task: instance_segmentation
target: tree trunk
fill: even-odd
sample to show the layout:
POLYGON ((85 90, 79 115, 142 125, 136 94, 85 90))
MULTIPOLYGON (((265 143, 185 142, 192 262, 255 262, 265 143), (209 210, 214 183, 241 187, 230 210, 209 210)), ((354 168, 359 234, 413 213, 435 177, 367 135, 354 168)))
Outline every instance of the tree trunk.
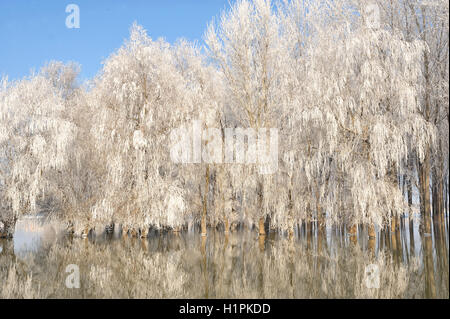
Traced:
POLYGON ((348 228, 348 232, 350 236, 350 240, 355 246, 357 243, 357 225, 355 224, 348 228))
POLYGON ((147 238, 148 236, 148 227, 145 227, 141 229, 140 232, 140 238, 147 238))
POLYGON ((414 235, 414 226, 413 219, 410 215, 409 220, 409 228, 410 246, 410 255, 413 255, 415 250, 414 235))
POLYGON ((292 226, 293 227, 289 227, 288 233, 288 237, 291 241, 294 237, 294 227, 292 226))
POLYGON ((435 276, 433 260, 432 241, 431 236, 424 237, 424 256, 425 280, 425 284, 426 298, 430 298, 432 299, 436 298, 436 289, 435 276))
POLYGON ((402 251, 403 249, 401 238, 401 229, 402 231, 401 224, 401 217, 399 216, 397 217, 396 218, 396 228, 395 233, 397 244, 397 256, 399 260, 403 257, 402 251))
POLYGON ((138 230, 137 232, 135 228, 132 228, 130 232, 131 237, 134 238, 138 237, 138 230))
POLYGON ((371 257, 373 257, 375 256, 376 238, 375 228, 373 224, 369 224, 371 225, 368 225, 368 238, 369 236, 368 244, 369 252, 371 253, 371 257))
POLYGON ((206 167, 205 178, 205 185, 203 197, 203 209, 201 223, 201 233, 202 237, 207 235, 206 222, 207 206, 209 187, 209 178, 210 172, 209 174, 210 169, 208 164, 206 167))
POLYGON ((370 224, 368 227, 368 234, 369 238, 374 238, 376 237, 375 228, 373 224, 370 224))
POLYGON ((81 238, 85 239, 88 238, 89 232, 89 226, 85 226, 82 230, 80 236, 81 234, 81 238))
POLYGON ((423 163, 419 164, 419 178, 420 186, 421 212, 423 221, 422 222, 422 232, 427 234, 431 234, 431 212, 430 197, 431 199, 430 192, 430 159, 428 153, 425 158, 423 163))
POLYGON ((15 229, 16 219, 14 219, 10 221, 6 221, 2 222, 3 224, 3 229, 0 229, 0 238, 6 238, 8 239, 13 237, 15 229))
POLYGON ((385 242, 385 246, 389 249, 391 248, 390 235, 390 226, 386 223, 384 235, 386 236, 384 236, 385 242))
POLYGON ((264 219, 262 216, 259 220, 259 235, 264 235, 266 234, 265 229, 264 223, 264 219))
POLYGON ((432 171, 433 171, 432 176, 432 209, 434 228, 437 235, 439 236, 440 230, 440 223, 441 225, 440 216, 440 210, 441 212, 440 201, 441 197, 440 196, 440 180, 438 176, 438 172, 436 167, 434 167, 432 171))
POLYGON ((264 234, 260 234, 259 239, 258 237, 259 247, 260 251, 263 252, 265 248, 265 240, 266 236, 264 234))
MULTIPOLYGON (((442 173, 443 175, 443 168, 441 171, 441 175, 439 178, 439 184, 437 192, 438 192, 438 201, 439 205, 438 206, 439 222, 439 226, 441 233, 444 233, 444 217, 445 219, 444 210, 444 179, 442 173)), ((441 164, 441 167, 443 167, 443 164, 441 164)))
POLYGON ((205 236, 202 236, 201 241, 201 249, 202 263, 204 282, 204 298, 208 298, 209 296, 209 277, 207 269, 207 263, 206 244, 206 234, 205 232, 205 236))
POLYGON ((395 217, 393 217, 391 224, 391 230, 390 234, 391 236, 392 250, 394 254, 395 258, 397 258, 398 249, 398 245, 396 233, 397 232, 396 221, 395 217))
POLYGON ((204 214, 202 215, 201 224, 201 234, 202 236, 206 236, 207 235, 206 220, 206 215, 204 214))
MULTIPOLYGON (((409 176, 407 180, 407 193, 409 212, 409 228, 410 248, 410 255, 413 255, 415 250, 414 245, 414 224, 412 206, 412 186, 411 177, 409 176)), ((410 165, 410 169, 412 169, 412 165, 410 165)))
POLYGON ((122 237, 126 237, 128 234, 128 227, 122 225, 122 237))
POLYGON ((351 226, 348 229, 348 233, 351 235, 356 235, 357 231, 357 225, 355 224, 351 226))
POLYGON ((229 221, 227 217, 224 217, 224 231, 227 235, 229 232, 230 227, 229 225, 229 221))
POLYGON ((259 219, 259 224, 258 226, 260 235, 266 235, 264 223, 265 221, 265 214, 263 214, 263 209, 264 209, 263 205, 264 199, 264 184, 261 178, 262 177, 259 177, 258 184, 258 192, 257 190, 258 195, 258 199, 259 213, 262 214, 259 219))

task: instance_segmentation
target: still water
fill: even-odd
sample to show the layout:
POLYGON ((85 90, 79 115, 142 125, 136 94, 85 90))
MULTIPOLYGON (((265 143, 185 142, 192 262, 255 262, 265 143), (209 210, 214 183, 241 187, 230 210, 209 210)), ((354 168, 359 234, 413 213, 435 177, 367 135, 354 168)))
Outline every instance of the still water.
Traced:
POLYGON ((226 236, 223 232, 210 230, 207 239, 196 233, 153 233, 145 240, 104 234, 86 239, 68 238, 55 226, 38 219, 23 219, 18 222, 14 240, 0 240, 0 298, 7 298, 449 298, 449 271, 448 220, 440 232, 434 232, 432 236, 420 236, 417 228, 409 230, 407 222, 398 233, 378 232, 376 239, 369 240, 365 229, 359 229, 357 236, 350 236, 335 228, 328 228, 321 232, 316 229, 297 229, 293 239, 273 232, 262 238, 253 230, 238 230, 226 236), (73 287, 73 264, 79 269, 79 288, 73 287), (67 286, 68 276, 72 278, 67 286))

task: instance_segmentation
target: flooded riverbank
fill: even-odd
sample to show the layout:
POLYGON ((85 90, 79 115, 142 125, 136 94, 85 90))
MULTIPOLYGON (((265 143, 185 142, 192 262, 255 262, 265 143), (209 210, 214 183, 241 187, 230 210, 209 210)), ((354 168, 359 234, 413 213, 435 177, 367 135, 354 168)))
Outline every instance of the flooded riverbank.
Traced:
POLYGON ((395 233, 377 232, 376 238, 369 238, 363 228, 354 236, 341 233, 339 229, 329 228, 322 231, 312 228, 311 232, 300 228, 292 239, 274 232, 260 237, 255 230, 240 229, 227 235, 220 231, 211 229, 207 237, 200 236, 197 232, 165 233, 152 232, 148 238, 143 239, 104 234, 82 239, 71 238, 58 231, 57 227, 38 220, 20 221, 17 226, 15 240, 0 240, 0 297, 5 298, 223 298, 449 298, 448 231, 437 236, 420 236, 417 227, 413 231, 413 244, 410 238, 408 229, 395 233), (69 265, 75 265, 79 271, 79 288, 67 287, 67 278, 73 274, 69 265))

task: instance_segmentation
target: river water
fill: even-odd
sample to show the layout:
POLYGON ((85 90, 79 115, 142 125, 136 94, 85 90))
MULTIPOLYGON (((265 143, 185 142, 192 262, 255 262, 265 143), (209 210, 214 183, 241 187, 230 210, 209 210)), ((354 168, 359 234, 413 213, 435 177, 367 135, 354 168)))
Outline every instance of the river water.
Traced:
POLYGON ((357 236, 351 236, 331 227, 322 231, 299 228, 292 239, 274 232, 264 237, 258 236, 257 230, 239 229, 226 236, 223 232, 210 230, 207 237, 202 237, 196 232, 183 232, 178 234, 169 232, 152 232, 147 239, 132 238, 103 234, 83 239, 65 237, 57 226, 48 224, 42 220, 29 218, 18 221, 14 240, 0 240, 0 298, 284 298, 449 298, 449 271, 448 220, 439 232, 435 230, 432 236, 420 236, 416 226, 410 233, 407 222, 398 233, 377 232, 377 239, 369 239, 364 228, 359 229, 357 236))

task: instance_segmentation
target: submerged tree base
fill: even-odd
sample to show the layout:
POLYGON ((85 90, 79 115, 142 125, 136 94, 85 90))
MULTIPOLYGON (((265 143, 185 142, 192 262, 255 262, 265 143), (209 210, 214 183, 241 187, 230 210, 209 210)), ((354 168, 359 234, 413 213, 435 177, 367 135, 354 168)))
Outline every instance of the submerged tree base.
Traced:
POLYGON ((4 222, 0 222, 0 238, 6 239, 10 239, 13 238, 15 226, 15 221, 12 223, 4 222))
POLYGON ((200 232, 149 232, 148 237, 141 240, 129 236, 122 238, 121 234, 90 236, 85 241, 63 236, 49 244, 38 244, 33 250, 15 247, 13 241, 0 240, 0 298, 7 298, 445 298, 449 298, 448 246, 436 237, 436 246, 426 244, 411 251, 407 241, 394 247, 384 242, 383 236, 377 237, 376 244, 372 245, 366 235, 356 237, 355 243, 330 227, 320 231, 318 227, 312 234, 309 245, 307 239, 311 234, 309 230, 297 233, 291 238, 276 232, 270 232, 263 236, 254 231, 242 229, 227 233, 209 228, 207 237, 201 236, 200 232), (64 284, 68 274, 63 270, 70 264, 78 265, 80 272, 80 289, 67 289, 64 284), (374 266, 379 276, 379 289, 367 285, 367 269, 374 266), (429 249, 435 249, 436 262, 430 257, 429 249))

